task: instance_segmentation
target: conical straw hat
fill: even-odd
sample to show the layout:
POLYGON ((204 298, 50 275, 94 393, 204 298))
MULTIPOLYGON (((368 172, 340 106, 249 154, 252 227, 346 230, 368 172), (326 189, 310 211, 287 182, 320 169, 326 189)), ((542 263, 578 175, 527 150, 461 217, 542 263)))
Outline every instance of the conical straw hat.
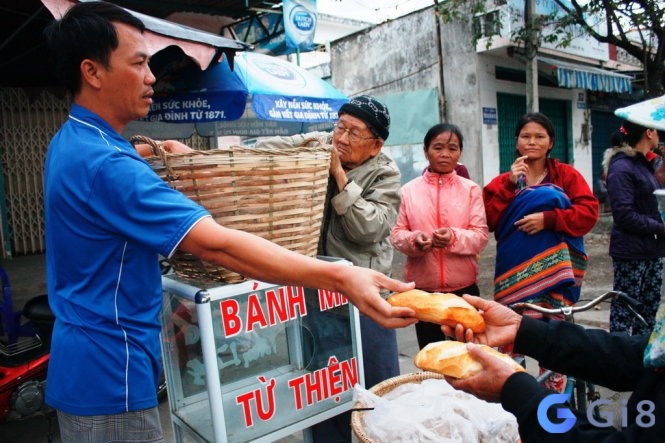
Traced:
POLYGON ((615 115, 631 122, 650 128, 658 130, 665 130, 665 95, 647 100, 625 107, 615 110, 615 115))

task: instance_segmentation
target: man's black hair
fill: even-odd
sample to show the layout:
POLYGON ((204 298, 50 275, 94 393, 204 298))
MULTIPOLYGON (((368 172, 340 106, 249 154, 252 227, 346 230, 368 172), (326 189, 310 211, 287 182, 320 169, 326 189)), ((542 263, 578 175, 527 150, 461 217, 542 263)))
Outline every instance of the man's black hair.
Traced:
POLYGON ((143 22, 124 9, 114 4, 103 2, 85 2, 74 5, 62 18, 51 23, 44 31, 51 54, 55 73, 60 82, 73 94, 79 91, 81 86, 80 64, 83 60, 88 59, 96 61, 108 68, 112 51, 118 47, 119 43, 118 37, 113 23, 123 23, 133 27, 143 32, 145 28, 143 22))

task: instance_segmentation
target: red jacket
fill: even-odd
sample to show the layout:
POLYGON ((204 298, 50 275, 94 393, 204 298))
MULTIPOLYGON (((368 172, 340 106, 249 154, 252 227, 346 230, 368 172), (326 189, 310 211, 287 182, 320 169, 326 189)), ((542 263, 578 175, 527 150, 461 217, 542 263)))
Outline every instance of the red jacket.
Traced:
MULTIPOLYGON (((547 164, 549 182, 562 188, 573 204, 569 209, 556 209, 544 211, 544 218, 545 228, 576 237, 585 235, 594 227, 599 217, 599 202, 592 192, 583 176, 572 166, 548 157, 547 164)), ((494 232, 505 210, 512 202, 516 193, 516 185, 509 180, 509 172, 505 172, 496 177, 484 187, 483 194, 489 230, 494 232)))

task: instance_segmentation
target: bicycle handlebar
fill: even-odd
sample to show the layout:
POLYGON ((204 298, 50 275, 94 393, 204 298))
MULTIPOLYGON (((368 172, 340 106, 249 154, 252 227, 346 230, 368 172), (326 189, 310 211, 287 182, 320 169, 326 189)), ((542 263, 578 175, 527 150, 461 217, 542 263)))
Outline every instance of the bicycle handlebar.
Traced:
POLYGON ((525 302, 519 302, 508 306, 517 312, 525 310, 532 310, 540 313, 553 315, 558 314, 569 316, 577 312, 582 312, 588 310, 602 302, 608 299, 616 298, 627 305, 630 310, 643 321, 642 317, 636 310, 640 308, 641 303, 637 300, 623 292, 619 291, 608 291, 585 304, 577 306, 566 306, 559 308, 545 308, 541 306, 525 302))

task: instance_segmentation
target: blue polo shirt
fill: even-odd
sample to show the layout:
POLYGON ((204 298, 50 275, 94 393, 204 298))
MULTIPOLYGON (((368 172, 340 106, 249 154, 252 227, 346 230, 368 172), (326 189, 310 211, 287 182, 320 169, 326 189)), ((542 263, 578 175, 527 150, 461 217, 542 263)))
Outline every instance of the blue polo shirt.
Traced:
POLYGON ((159 315, 162 303, 161 278, 157 255, 169 257, 192 227, 210 213, 181 193, 170 188, 137 153, 134 147, 97 115, 78 105, 74 105, 67 120, 52 140, 48 148, 45 167, 45 216, 47 283, 49 302, 56 316, 47 380, 46 401, 50 406, 75 415, 113 414, 150 408, 157 404, 155 388, 161 368, 159 315))

